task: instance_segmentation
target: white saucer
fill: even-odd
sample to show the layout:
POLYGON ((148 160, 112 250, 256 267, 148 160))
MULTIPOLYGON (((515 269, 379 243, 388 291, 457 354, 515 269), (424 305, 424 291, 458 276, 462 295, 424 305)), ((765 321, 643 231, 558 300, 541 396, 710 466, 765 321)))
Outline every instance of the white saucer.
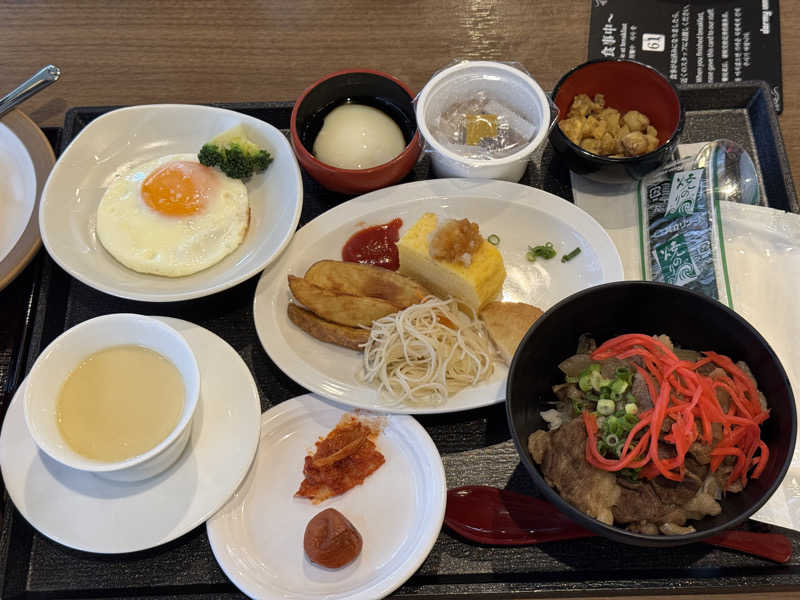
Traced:
POLYGON ((293 497, 302 479, 303 459, 318 438, 327 434, 347 411, 310 394, 281 403, 263 414, 259 450, 247 478, 225 507, 207 522, 208 537, 217 560, 228 577, 249 597, 267 599, 368 599, 384 597, 402 585, 419 567, 428 555, 441 529, 446 501, 446 483, 440 455, 427 432, 414 418, 404 415, 388 415, 386 425, 376 443, 387 461, 361 484, 341 495, 316 505, 307 500, 293 497), (310 562, 303 552, 303 538, 306 525, 311 518, 326 508, 336 508, 352 522, 363 538, 363 550, 354 562, 340 569, 327 569, 310 562))
POLYGON ((141 482, 117 483, 66 467, 54 461, 38 450, 25 425, 23 405, 24 381, 8 408, 0 436, 0 467, 7 491, 20 513, 42 534, 62 544, 76 549, 101 553, 131 552, 154 547, 174 539, 201 524, 225 503, 246 475, 258 445, 260 406, 258 391, 249 369, 236 352, 225 341, 202 327, 177 319, 157 317, 182 333, 195 354, 201 375, 200 398, 189 444, 177 463, 158 476, 141 482))

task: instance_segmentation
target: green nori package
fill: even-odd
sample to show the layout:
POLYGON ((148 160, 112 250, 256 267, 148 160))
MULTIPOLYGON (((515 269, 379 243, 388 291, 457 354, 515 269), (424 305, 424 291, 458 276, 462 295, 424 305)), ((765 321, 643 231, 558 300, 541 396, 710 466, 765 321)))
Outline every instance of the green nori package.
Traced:
POLYGON ((728 305, 732 305, 724 252, 724 240, 721 229, 719 202, 715 189, 715 183, 709 181, 709 176, 714 177, 713 171, 697 167, 692 157, 666 165, 640 182, 638 186, 638 208, 642 275, 644 279, 676 285, 710 296, 728 305))

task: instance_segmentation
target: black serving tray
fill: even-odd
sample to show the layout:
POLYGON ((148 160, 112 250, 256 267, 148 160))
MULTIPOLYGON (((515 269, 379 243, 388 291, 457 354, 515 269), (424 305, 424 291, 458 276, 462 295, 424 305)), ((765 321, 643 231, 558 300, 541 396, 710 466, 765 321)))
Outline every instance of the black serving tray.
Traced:
MULTIPOLYGON (((698 544, 662 550, 624 546, 598 537, 517 548, 486 547, 467 542, 444 528, 423 566, 394 594, 398 597, 559 596, 740 591, 800 590, 800 533, 750 522, 745 526, 758 531, 780 531, 791 538, 796 555, 785 565, 698 544)), ((4 414, 16 388, 42 348, 67 328, 97 315, 125 311, 172 316, 194 321, 225 338, 245 360, 258 383, 263 410, 306 391, 283 374, 264 352, 256 336, 251 309, 257 277, 216 295, 186 302, 154 304, 123 300, 95 291, 67 275, 43 251, 15 282, 0 294, 0 417, 4 414)), ((0 534, 0 589, 3 598, 134 598, 230 598, 242 596, 215 563, 203 526, 170 543, 147 551, 121 555, 100 555, 71 550, 38 534, 21 516, 4 493, 0 534)), ((756 159, 769 206, 798 212, 798 203, 768 88, 759 82, 730 85, 690 86, 679 90, 688 114, 682 142, 695 142, 725 137, 741 143, 756 159)), ((451 415, 419 417, 441 452, 449 487, 471 484, 490 484, 530 494, 536 494, 511 442, 503 404, 451 415)), ((569 173, 547 145, 535 155, 522 182, 571 199, 569 173)), ((349 197, 325 191, 304 173, 304 203, 300 225, 349 197)), ((222 105, 287 129, 292 104, 272 102, 222 105)), ((75 108, 68 112, 58 148, 61 152, 88 122, 112 108, 75 108)), ((428 161, 423 159, 407 180, 428 178, 428 161)), ((58 131, 49 131, 55 145, 58 131)))

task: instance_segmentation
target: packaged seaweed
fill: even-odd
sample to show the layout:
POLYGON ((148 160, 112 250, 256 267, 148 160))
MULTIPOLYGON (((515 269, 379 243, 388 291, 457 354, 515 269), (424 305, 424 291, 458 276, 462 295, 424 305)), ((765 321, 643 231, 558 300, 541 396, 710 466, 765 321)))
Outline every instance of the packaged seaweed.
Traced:
POLYGON ((644 279, 677 285, 712 297, 732 307, 730 287, 727 272, 719 206, 719 197, 714 180, 715 171, 699 165, 694 156, 668 164, 639 182, 637 194, 642 275, 644 279))

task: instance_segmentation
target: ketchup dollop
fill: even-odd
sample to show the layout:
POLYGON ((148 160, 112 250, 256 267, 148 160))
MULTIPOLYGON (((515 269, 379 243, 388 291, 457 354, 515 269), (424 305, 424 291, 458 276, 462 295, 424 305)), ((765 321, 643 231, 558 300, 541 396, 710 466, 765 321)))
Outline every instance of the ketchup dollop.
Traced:
POLYGON ((399 256, 396 244, 399 238, 399 230, 402 225, 402 221, 399 217, 388 223, 365 228, 352 235, 342 248, 342 261, 365 263, 382 267, 393 271, 399 269, 399 256))

